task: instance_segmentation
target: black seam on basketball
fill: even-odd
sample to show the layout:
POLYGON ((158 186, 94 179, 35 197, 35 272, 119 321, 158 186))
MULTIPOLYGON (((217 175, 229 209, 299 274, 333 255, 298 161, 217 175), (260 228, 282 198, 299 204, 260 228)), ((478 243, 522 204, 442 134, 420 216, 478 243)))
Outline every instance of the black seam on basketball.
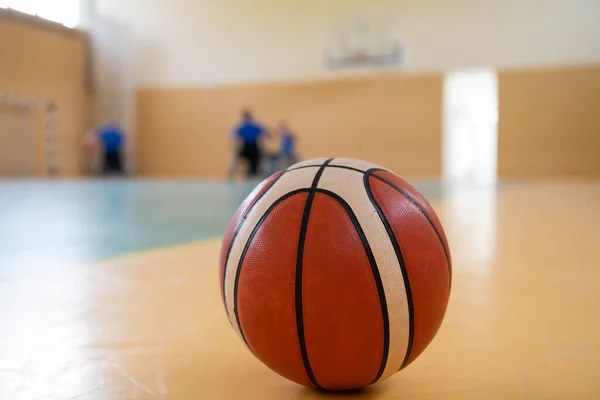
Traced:
POLYGON ((449 281, 451 285, 452 276, 451 271, 450 259, 448 251, 440 234, 430 217, 427 213, 414 198, 411 197, 407 192, 400 188, 395 185, 384 178, 372 174, 373 172, 382 171, 386 171, 379 169, 368 170, 367 172, 369 175, 387 184, 405 196, 411 203, 415 205, 422 215, 426 218, 430 225, 433 229, 440 242, 443 249, 447 263, 449 275, 449 281))
MULTIPOLYGON (((327 165, 326 168, 337 168, 350 170, 361 173, 365 173, 365 171, 352 167, 340 165, 327 165)), ((294 171, 296 170, 308 168, 319 168, 323 166, 321 165, 304 165, 306 166, 302 166, 286 170, 286 172, 294 171)))
POLYGON ((333 158, 327 160, 321 165, 314 178, 304 208, 300 230, 298 246, 295 280, 295 308, 298 338, 301 354, 305 370, 312 384, 317 388, 322 389, 315 377, 310 364, 307 351, 305 339, 303 313, 302 286, 303 254, 310 213, 316 190, 319 181, 327 165, 333 161, 333 158))
POLYGON ((298 189, 287 193, 275 201, 265 212, 261 217, 252 231, 247 241, 246 242, 239 261, 234 283, 233 302, 234 300, 234 313, 237 325, 243 340, 252 353, 253 352, 243 332, 238 312, 238 303, 237 299, 239 280, 243 264, 246 254, 255 235, 262 224, 277 205, 292 196, 301 193, 310 191, 310 189, 305 188, 303 189, 298 189))
POLYGON ((303 165, 305 166, 301 166, 293 168, 287 169, 286 172, 289 172, 302 169, 311 168, 319 168, 323 166, 321 165, 303 165))
POLYGON ((402 364, 399 370, 405 367, 411 353, 414 337, 414 308, 410 283, 403 256, 398 242, 395 237, 394 233, 388 220, 383 211, 377 202, 372 192, 369 182, 369 178, 375 170, 370 169, 366 172, 363 179, 365 189, 370 200, 377 212, 387 232, 395 252, 402 273, 405 289, 409 314, 409 334, 406 353, 402 364))
POLYGON ((226 281, 227 266, 232 248, 239 233, 249 214, 264 195, 271 190, 282 176, 287 172, 283 170, 281 173, 273 182, 254 202, 251 206, 246 212, 242 218, 235 231, 228 248, 224 262, 223 273, 223 285, 222 289, 226 312, 229 318, 229 313, 227 305, 227 298, 225 289, 226 281))
POLYGON ((316 192, 324 194, 336 200, 345 210, 353 224, 366 252, 376 285, 381 308, 383 323, 383 347, 382 360, 378 371, 371 383, 377 382, 381 377, 387 364, 389 349, 389 315, 387 306, 387 302, 380 273, 374 256, 365 234, 355 214, 350 206, 345 200, 335 193, 324 189, 316 189, 316 192))

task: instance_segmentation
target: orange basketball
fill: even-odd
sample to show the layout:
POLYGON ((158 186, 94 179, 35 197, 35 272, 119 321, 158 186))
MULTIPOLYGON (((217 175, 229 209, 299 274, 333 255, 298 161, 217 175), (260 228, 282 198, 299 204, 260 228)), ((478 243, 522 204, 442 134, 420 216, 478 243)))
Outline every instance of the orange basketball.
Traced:
POLYGON ((275 372, 299 384, 330 390, 342 390, 359 388, 385 379, 407 366, 424 351, 439 329, 446 310, 451 284, 451 262, 447 241, 440 221, 424 197, 404 180, 388 170, 360 160, 335 158, 310 160, 295 165, 266 179, 247 197, 232 219, 222 244, 220 262, 220 277, 223 300, 232 326, 252 353, 275 372))

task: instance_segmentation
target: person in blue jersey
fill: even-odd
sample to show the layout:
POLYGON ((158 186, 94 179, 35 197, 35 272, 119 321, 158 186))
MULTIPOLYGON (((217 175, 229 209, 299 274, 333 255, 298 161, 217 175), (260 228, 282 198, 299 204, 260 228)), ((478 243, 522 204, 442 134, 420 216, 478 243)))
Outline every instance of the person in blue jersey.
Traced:
POLYGON ((280 140, 280 149, 279 154, 280 164, 281 168, 286 169, 299 161, 296 146, 297 139, 295 135, 286 123, 280 122, 278 129, 281 137, 280 140))
POLYGON ((237 160, 242 159, 246 161, 248 165, 247 174, 248 178, 254 178, 258 176, 262 154, 261 146, 263 138, 269 135, 267 129, 255 121, 251 111, 245 109, 242 113, 242 120, 234 130, 233 134, 234 146, 234 160, 233 169, 237 164, 237 160))
POLYGON ((106 174, 120 174, 124 172, 123 163, 123 157, 125 141, 125 134, 118 124, 114 123, 110 123, 99 128, 97 132, 97 136, 103 152, 102 172, 106 174))

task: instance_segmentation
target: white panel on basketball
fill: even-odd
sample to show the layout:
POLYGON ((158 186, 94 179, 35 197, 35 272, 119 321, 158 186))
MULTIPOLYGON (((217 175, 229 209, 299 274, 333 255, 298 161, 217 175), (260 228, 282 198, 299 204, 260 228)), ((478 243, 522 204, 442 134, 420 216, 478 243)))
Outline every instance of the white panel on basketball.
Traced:
POLYGON ((374 168, 388 170, 376 164, 373 164, 365 161, 353 159, 343 158, 335 158, 330 165, 344 166, 356 168, 365 171, 374 168))
POLYGON ((319 166, 329 159, 327 158, 316 158, 297 163, 289 167, 288 169, 294 169, 300 167, 313 165, 317 165, 319 166))
MULTIPOLYGON (((409 310, 402 272, 390 238, 379 216, 371 202, 364 186, 363 179, 364 175, 351 170, 336 168, 326 168, 319 182, 318 187, 335 193, 344 199, 352 209, 365 234, 367 240, 372 250, 380 274, 387 303, 389 318, 390 343, 387 364, 380 380, 387 378, 397 372, 401 367, 407 351, 410 327, 409 318, 409 310)), ((362 168, 361 164, 347 162, 341 165, 362 168)))
POLYGON ((225 300, 231 324, 241 338, 241 333, 237 324, 234 312, 234 291, 235 277, 238 271, 239 263, 244 247, 249 239, 251 233, 261 218, 272 204, 282 196, 297 189, 310 188, 319 167, 314 167, 285 172, 281 178, 267 191, 248 214, 236 237, 233 242, 228 260, 227 259, 225 282, 225 300))

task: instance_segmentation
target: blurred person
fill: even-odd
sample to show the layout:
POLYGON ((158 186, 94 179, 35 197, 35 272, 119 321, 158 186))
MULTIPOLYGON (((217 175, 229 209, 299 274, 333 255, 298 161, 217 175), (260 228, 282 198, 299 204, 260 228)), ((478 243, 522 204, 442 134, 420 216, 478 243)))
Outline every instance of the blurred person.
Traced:
POLYGON ((240 163, 240 148, 239 142, 237 138, 237 134, 235 131, 231 133, 230 142, 230 150, 231 156, 229 164, 228 175, 228 179, 232 180, 234 179, 240 163))
POLYGON ((284 169, 288 168, 299 161, 299 159, 296 148, 297 139, 295 134, 293 132, 285 122, 280 122, 278 126, 278 132, 280 136, 280 143, 279 160, 280 168, 284 169))
POLYGON ((92 173, 96 173, 98 169, 97 167, 99 162, 98 157, 98 139, 95 130, 91 129, 84 136, 82 145, 85 154, 84 155, 85 162, 88 168, 88 172, 92 173))
POLYGON ((229 173, 231 179, 241 159, 245 160, 248 164, 247 175, 248 178, 255 178, 258 176, 261 160, 263 154, 262 147, 262 140, 269 135, 268 130, 262 125, 256 122, 251 111, 246 109, 242 112, 241 121, 234 130, 233 139, 233 155, 229 173))
POLYGON ((125 133, 117 123, 111 122, 99 128, 96 132, 96 136, 102 152, 102 172, 105 174, 123 174, 124 172, 123 164, 125 139, 125 133))
POLYGON ((263 151, 262 170, 266 178, 276 172, 280 169, 280 150, 281 136, 279 135, 277 130, 275 130, 275 134, 269 136, 268 139, 263 142, 262 153, 263 151))

